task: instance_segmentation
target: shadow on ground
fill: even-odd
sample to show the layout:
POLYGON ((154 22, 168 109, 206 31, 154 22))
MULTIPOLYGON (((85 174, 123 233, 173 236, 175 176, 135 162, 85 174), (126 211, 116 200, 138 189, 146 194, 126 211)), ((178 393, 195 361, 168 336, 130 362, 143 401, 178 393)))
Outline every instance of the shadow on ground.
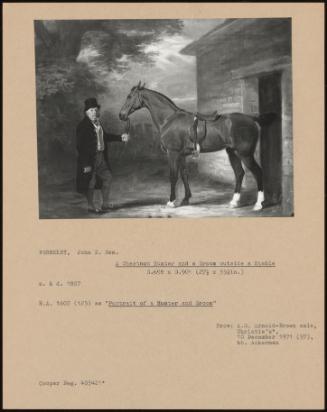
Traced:
MULTIPOLYGON (((270 207, 256 213, 252 209, 256 199, 256 188, 250 188, 242 191, 240 208, 233 209, 229 208, 228 204, 233 194, 233 185, 222 183, 200 175, 191 168, 190 179, 190 184, 193 195, 189 206, 178 206, 184 197, 184 188, 180 179, 177 185, 177 207, 172 209, 165 206, 169 198, 170 188, 168 167, 165 161, 141 161, 126 165, 113 164, 113 181, 111 193, 111 200, 115 208, 110 212, 99 215, 87 212, 86 199, 75 191, 75 177, 73 172, 62 173, 56 183, 48 184, 40 181, 39 190, 39 204, 40 218, 44 219, 125 218, 192 218, 254 216, 282 216, 281 206, 270 207)), ((100 193, 96 193, 96 202, 100 205, 100 193)))

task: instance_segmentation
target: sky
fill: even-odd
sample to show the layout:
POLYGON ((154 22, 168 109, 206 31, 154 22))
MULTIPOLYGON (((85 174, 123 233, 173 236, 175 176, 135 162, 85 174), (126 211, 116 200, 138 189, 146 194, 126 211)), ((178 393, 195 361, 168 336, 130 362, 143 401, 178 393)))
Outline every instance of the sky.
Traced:
MULTIPOLYGON (((224 19, 213 19, 189 20, 183 20, 184 27, 181 33, 177 35, 164 35, 157 41, 145 47, 145 53, 156 53, 155 63, 152 66, 129 62, 129 70, 123 73, 113 72, 109 74, 107 80, 111 91, 115 96, 115 101, 124 101, 131 87, 137 84, 140 80, 146 83, 146 87, 156 90, 170 97, 178 106, 189 110, 196 109, 196 57, 183 55, 180 52, 186 45, 201 37, 222 22, 224 19)), ((110 101, 104 103, 109 107, 110 101)))

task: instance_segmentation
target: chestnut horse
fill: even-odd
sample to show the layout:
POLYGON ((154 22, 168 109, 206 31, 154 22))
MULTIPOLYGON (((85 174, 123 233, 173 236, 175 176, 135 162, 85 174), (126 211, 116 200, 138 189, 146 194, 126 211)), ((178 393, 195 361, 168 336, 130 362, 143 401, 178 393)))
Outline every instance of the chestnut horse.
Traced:
MULTIPOLYGON (((152 119, 160 134, 161 146, 167 153, 169 163, 171 188, 170 199, 167 204, 168 207, 176 207, 175 187, 180 173, 185 189, 185 196, 180 205, 188 205, 191 194, 186 166, 186 156, 193 153, 194 143, 192 139, 192 130, 194 130, 194 113, 188 112, 176 106, 172 100, 159 92, 145 88, 140 83, 132 88, 119 114, 120 119, 126 121, 132 113, 142 108, 147 108, 151 115, 152 119)), ((202 133, 203 139, 196 140, 196 144, 201 152, 206 153, 218 151, 225 149, 227 153, 235 175, 235 188, 233 197, 229 204, 233 208, 239 206, 242 181, 245 174, 242 163, 251 171, 256 180, 258 192, 254 210, 262 210, 264 198, 262 171, 254 158, 254 153, 260 133, 260 126, 271 123, 275 117, 274 113, 269 113, 258 116, 253 116, 240 113, 231 113, 214 116, 211 120, 204 120, 202 133)), ((210 119, 209 115, 198 115, 198 119, 210 119)))

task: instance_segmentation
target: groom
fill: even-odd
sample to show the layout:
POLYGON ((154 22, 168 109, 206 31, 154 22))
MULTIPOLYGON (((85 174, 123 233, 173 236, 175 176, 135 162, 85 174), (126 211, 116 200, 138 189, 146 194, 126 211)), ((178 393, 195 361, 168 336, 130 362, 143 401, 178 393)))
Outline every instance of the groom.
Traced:
POLYGON ((85 195, 88 203, 88 211, 92 213, 102 213, 110 210, 109 198, 112 176, 107 153, 108 142, 117 141, 127 142, 129 139, 129 135, 125 133, 121 135, 122 136, 108 133, 104 130, 99 120, 100 112, 100 106, 97 102, 96 98, 89 98, 85 100, 85 105, 84 109, 85 117, 78 125, 76 131, 78 156, 77 163, 77 191, 85 195), (95 206, 94 201, 94 189, 101 189, 103 201, 101 209, 95 206))

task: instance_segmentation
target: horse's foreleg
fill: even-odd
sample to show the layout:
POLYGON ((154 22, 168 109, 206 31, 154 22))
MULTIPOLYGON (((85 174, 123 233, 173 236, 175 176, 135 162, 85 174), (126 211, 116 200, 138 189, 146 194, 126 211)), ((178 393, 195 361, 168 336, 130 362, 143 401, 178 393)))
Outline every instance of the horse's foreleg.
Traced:
POLYGON ((170 178, 171 188, 170 199, 168 203, 167 204, 168 207, 175 207, 176 195, 175 191, 178 178, 179 166, 179 153, 175 152, 169 152, 168 154, 170 173, 170 178))
POLYGON ((189 204, 189 200, 192 195, 190 189, 188 179, 188 173, 186 165, 186 160, 184 156, 183 155, 180 159, 180 172, 182 180, 184 185, 185 191, 185 196, 181 203, 181 205, 187 205, 189 204))
POLYGON ((235 188, 233 197, 229 204, 230 207, 234 208, 239 206, 240 198, 240 194, 243 178, 245 173, 240 159, 238 158, 233 149, 227 148, 226 151, 228 155, 229 159, 235 175, 235 188))
POLYGON ((254 155, 248 155, 250 156, 242 157, 242 159, 247 168, 251 171, 254 176, 256 180, 258 189, 257 200, 254 206, 253 210, 261 210, 263 206, 262 207, 263 200, 264 202, 263 181, 262 170, 255 160, 253 156, 254 155))

